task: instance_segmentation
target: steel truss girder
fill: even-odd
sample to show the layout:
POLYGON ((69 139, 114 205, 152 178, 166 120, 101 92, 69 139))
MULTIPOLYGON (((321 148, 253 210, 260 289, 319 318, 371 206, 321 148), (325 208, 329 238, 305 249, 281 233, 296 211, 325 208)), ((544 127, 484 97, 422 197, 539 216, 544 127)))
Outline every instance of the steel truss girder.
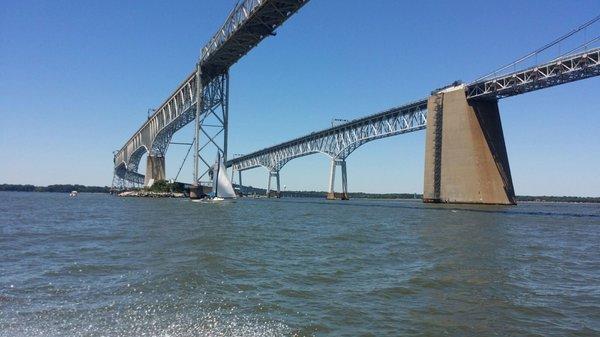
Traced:
POLYGON ((174 133, 195 119, 196 106, 196 78, 195 73, 187 77, 168 98, 144 124, 128 141, 122 149, 118 151, 114 158, 115 168, 124 163, 127 167, 127 171, 132 172, 137 172, 139 161, 144 153, 150 152, 150 155, 157 156, 164 156, 168 148, 169 143, 174 133))
POLYGON ((201 58, 202 76, 203 82, 208 82, 215 76, 225 71, 247 53, 262 40, 266 37, 273 34, 274 30, 302 7, 309 0, 244 0, 235 7, 228 17, 223 25, 203 48, 201 58))
POLYGON ((427 100, 425 99, 376 114, 365 117, 311 134, 228 161, 226 165, 237 171, 241 171, 261 166, 265 167, 271 172, 279 171, 286 163, 295 158, 317 153, 323 153, 335 160, 344 160, 356 149, 369 141, 424 129, 427 122, 427 100))
POLYGON ((596 48, 585 52, 573 55, 562 57, 553 61, 527 69, 469 84, 467 87, 467 99, 482 98, 494 98, 498 99, 575 81, 591 77, 600 75, 600 48, 596 48))

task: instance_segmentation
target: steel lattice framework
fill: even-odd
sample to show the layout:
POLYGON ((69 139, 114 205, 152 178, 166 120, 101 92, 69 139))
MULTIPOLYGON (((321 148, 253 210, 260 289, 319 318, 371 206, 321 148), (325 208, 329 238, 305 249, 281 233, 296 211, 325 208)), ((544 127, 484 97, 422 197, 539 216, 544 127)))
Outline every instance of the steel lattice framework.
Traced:
POLYGON ((235 63, 266 37, 274 34, 275 29, 307 3, 309 0, 245 0, 237 5, 232 11, 221 28, 215 34, 202 50, 201 64, 202 68, 202 80, 206 83, 214 77, 226 71, 235 63))
MULTIPOLYGON (((165 156, 174 133, 196 119, 194 179, 196 183, 210 170, 210 162, 200 154, 208 146, 214 147, 227 159, 228 99, 229 68, 265 38, 274 34, 275 29, 306 4, 309 0, 244 0, 233 9, 222 26, 203 48, 201 56, 195 69, 114 156, 115 177, 136 184, 143 183, 144 175, 137 173, 139 163, 144 154, 155 156, 165 156), (205 119, 212 116, 217 121, 217 125, 209 125, 205 119), (209 127, 217 127, 216 133, 209 132, 209 127), (200 173, 200 165, 205 165, 207 169, 200 173)), ((427 100, 422 100, 359 119, 305 136, 228 161, 226 165, 240 171, 260 166, 266 167, 270 172, 278 172, 289 160, 314 153, 324 153, 332 158, 332 162, 343 161, 358 147, 369 141, 423 129, 427 122, 427 100)), ((499 99, 600 75, 600 47, 585 52, 565 56, 541 65, 503 75, 496 75, 465 85, 467 99, 499 99)))
POLYGON ((469 99, 480 98, 503 98, 562 84, 600 75, 600 49, 594 49, 589 51, 573 55, 560 58, 551 62, 520 71, 469 84, 467 87, 467 96, 469 99))
MULTIPOLYGON (((245 0, 238 4, 230 14, 223 25, 204 47, 197 67, 177 88, 114 156, 115 177, 137 183, 143 180, 143 175, 137 173, 140 159, 147 153, 153 156, 164 156, 174 133, 197 118, 202 119, 201 115, 215 111, 215 106, 221 106, 227 111, 228 90, 217 90, 222 83, 223 76, 228 76, 228 69, 266 37, 272 35, 279 26, 309 1, 307 0, 245 0), (212 94, 216 92, 222 93, 218 98, 212 94), (201 100, 197 99, 198 94, 202 95, 201 100), (213 104, 216 99, 219 103, 213 104)), ((217 141, 211 136, 207 138, 209 143, 213 144, 217 141)), ((227 125, 223 124, 224 131, 220 136, 226 136, 227 125)), ((221 145, 220 150, 225 150, 221 145)))
POLYGON ((279 171, 286 163, 295 158, 317 153, 323 153, 335 160, 343 160, 351 154, 355 149, 369 141, 424 129, 427 121, 427 99, 419 101, 385 111, 317 132, 228 161, 226 165, 237 171, 241 171, 262 166, 273 172, 279 171))

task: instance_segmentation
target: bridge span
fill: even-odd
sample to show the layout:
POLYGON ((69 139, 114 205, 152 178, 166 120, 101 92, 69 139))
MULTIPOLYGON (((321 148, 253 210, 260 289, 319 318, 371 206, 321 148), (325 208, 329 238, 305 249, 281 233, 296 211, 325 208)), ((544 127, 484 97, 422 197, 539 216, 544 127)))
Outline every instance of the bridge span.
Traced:
POLYGON ((222 26, 202 49, 202 53, 196 67, 155 111, 114 156, 114 180, 127 181, 137 184, 148 183, 149 179, 165 179, 165 164, 164 157, 174 133, 193 121, 197 121, 194 156, 195 168, 194 182, 199 182, 209 171, 213 158, 203 153, 211 146, 222 154, 223 158, 227 158, 228 104, 229 68, 265 38, 274 35, 274 31, 303 6, 309 0, 244 0, 235 6, 222 26), (140 159, 148 153, 146 175, 137 173, 140 159), (199 138, 205 138, 202 145, 199 138))
MULTIPOLYGON (((487 76, 468 84, 454 84, 446 88, 434 90, 429 97, 304 136, 227 161, 228 146, 229 92, 229 68, 267 37, 274 35, 275 30, 305 5, 309 0, 243 0, 236 5, 220 28, 203 48, 195 68, 114 155, 113 186, 148 184, 150 180, 165 179, 165 156, 173 135, 187 124, 194 122, 195 134, 193 142, 194 172, 192 194, 201 194, 211 173, 213 159, 218 152, 226 161, 226 165, 238 173, 240 184, 242 171, 262 166, 268 170, 268 183, 267 194, 271 196, 271 180, 276 177, 276 196, 280 191, 279 171, 292 159, 321 152, 330 158, 331 164, 328 198, 348 198, 346 158, 361 145, 374 140, 426 129, 424 184, 424 202, 478 203, 483 204, 515 204, 514 192, 498 107, 498 100, 507 97, 600 75, 600 48, 590 49, 588 44, 600 40, 600 36, 562 56, 549 62, 518 71, 487 76), (334 190, 337 166, 341 167, 342 193, 337 195, 334 190), (147 153, 146 174, 138 173, 140 160, 147 153), (575 53, 584 46, 587 51, 575 53)), ((524 60, 560 42, 600 20, 598 16, 588 22, 519 61, 524 60)))
MULTIPOLYGON (((227 161, 226 166, 237 172, 241 183, 241 171, 263 166, 267 169, 269 180, 267 194, 271 195, 271 179, 276 178, 275 196, 280 194, 279 172, 287 162, 293 159, 317 153, 321 153, 330 157, 331 163, 328 194, 328 198, 348 198, 346 167, 346 158, 356 149, 369 141, 425 129, 428 123, 427 116, 438 112, 440 103, 429 104, 430 98, 426 98, 313 133, 227 161), (334 191, 336 166, 341 166, 342 192, 336 195, 334 191)), ((567 56, 530 68, 488 78, 465 85, 459 85, 432 93, 432 98, 444 92, 455 91, 473 106, 484 104, 497 107, 497 100, 579 80, 600 75, 600 49, 594 49, 586 52, 567 56)), ((502 185, 512 192, 512 184, 503 140, 495 140, 498 153, 502 151, 504 159, 502 185)), ((435 172, 436 158, 429 165, 430 175, 435 176, 430 180, 432 201, 440 201, 440 191, 434 192, 441 179, 440 172, 435 172)), ((434 130, 428 137, 428 147, 435 147, 434 142, 441 143, 441 130, 434 130)), ((502 132, 499 117, 497 121, 487 128, 498 128, 497 132, 502 132)), ((436 156, 441 157, 441 153, 435 154, 436 148, 428 157, 436 156)), ((438 120, 437 126, 442 127, 441 118, 437 116, 438 120)), ((508 202, 514 202, 514 196, 509 198, 508 202)), ((491 144, 492 140, 488 138, 485 142, 491 144)), ((488 116, 494 112, 487 111, 488 116)), ((441 166, 439 157, 437 165, 441 166)), ((446 143, 452 142, 449 138, 446 143)), ((495 152, 496 157, 501 155, 495 152)))

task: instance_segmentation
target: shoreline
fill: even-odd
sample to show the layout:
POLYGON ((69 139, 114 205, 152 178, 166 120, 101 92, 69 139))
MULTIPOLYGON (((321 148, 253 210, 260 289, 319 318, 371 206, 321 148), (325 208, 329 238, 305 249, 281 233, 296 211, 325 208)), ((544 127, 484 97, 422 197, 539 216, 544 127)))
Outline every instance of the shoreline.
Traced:
MULTIPOLYGON (((138 190, 120 191, 111 191, 109 187, 104 187, 77 185, 52 185, 44 187, 30 185, 0 184, 0 192, 28 192, 51 193, 69 193, 74 190, 80 193, 105 194, 113 194, 122 197, 174 198, 183 198, 187 195, 182 192, 169 192, 147 191, 142 189, 138 190)), ((600 197, 555 196, 526 196, 516 196, 517 203, 553 203, 576 204, 600 204, 600 197)), ((350 199, 381 200, 421 200, 421 194, 407 193, 390 193, 374 194, 359 192, 349 193, 350 199), (405 196, 417 196, 417 198, 405 196)), ((320 199, 325 197, 326 192, 322 191, 286 191, 281 193, 281 197, 286 198, 309 198, 320 199)), ((248 186, 244 189, 251 191, 247 195, 251 198, 252 195, 261 196, 265 194, 265 190, 248 186)))

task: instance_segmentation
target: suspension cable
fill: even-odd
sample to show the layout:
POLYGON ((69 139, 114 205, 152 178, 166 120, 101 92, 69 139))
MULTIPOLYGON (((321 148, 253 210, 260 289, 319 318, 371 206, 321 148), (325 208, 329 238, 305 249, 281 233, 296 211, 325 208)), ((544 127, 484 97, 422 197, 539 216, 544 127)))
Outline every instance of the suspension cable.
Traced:
POLYGON ((551 62, 556 61, 575 52, 576 51, 587 47, 595 42, 600 40, 600 36, 597 36, 591 40, 576 47, 562 54, 556 58, 549 62, 551 62))
POLYGON ((597 16, 567 33, 549 43, 534 51, 518 59, 517 60, 499 68, 492 72, 475 80, 472 83, 478 82, 496 74, 521 62, 539 54, 540 53, 558 44, 568 38, 590 26, 600 20, 600 14, 597 16))

